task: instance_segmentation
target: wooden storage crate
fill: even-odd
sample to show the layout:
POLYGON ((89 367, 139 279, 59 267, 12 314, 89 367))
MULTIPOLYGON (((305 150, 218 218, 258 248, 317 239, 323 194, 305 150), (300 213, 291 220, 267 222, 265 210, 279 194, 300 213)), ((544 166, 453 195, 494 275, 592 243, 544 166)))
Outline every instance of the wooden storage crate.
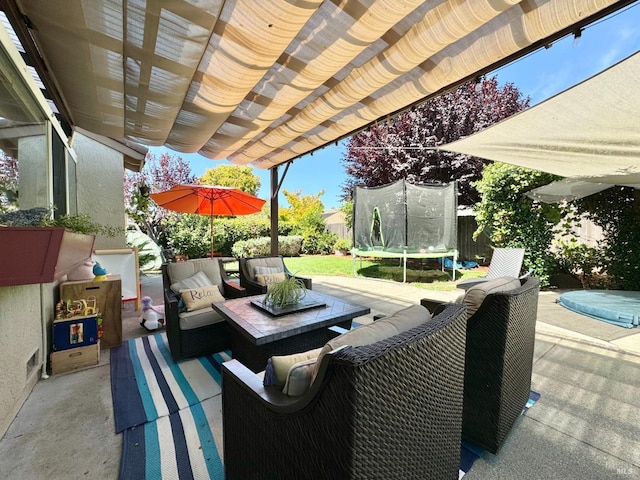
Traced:
POLYGON ((60 299, 64 300, 68 299, 73 300, 82 299, 86 299, 92 296, 96 298, 96 307, 102 314, 104 331, 100 340, 103 350, 122 344, 122 296, 121 279, 119 275, 108 275, 106 280, 100 281, 93 280, 77 281, 68 281, 60 284, 60 299))
POLYGON ((99 364, 100 354, 100 340, 96 344, 64 350, 52 352, 50 356, 52 374, 63 373, 99 364))

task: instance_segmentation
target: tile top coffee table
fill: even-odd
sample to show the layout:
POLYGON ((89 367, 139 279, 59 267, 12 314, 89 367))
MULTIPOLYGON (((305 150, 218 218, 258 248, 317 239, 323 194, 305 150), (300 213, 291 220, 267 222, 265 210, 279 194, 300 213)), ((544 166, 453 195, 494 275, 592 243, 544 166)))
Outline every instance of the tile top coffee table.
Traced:
POLYGON ((256 305, 265 295, 250 296, 213 303, 211 307, 227 320, 230 325, 232 356, 255 372, 264 370, 269 357, 273 355, 285 355, 304 351, 322 346, 335 335, 328 327, 335 326, 349 329, 353 318, 371 313, 369 308, 351 303, 332 296, 309 290, 305 298, 306 302, 314 302, 322 305, 296 312, 279 315, 273 315, 256 305))

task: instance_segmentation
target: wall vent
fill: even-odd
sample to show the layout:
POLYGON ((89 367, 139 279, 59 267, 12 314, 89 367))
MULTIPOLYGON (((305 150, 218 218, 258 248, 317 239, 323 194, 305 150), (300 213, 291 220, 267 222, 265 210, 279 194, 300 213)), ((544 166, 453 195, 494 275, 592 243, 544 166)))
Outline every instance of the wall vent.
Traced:
POLYGON ((32 355, 26 363, 26 378, 29 379, 33 373, 34 370, 39 367, 39 355, 40 351, 38 348, 32 355))

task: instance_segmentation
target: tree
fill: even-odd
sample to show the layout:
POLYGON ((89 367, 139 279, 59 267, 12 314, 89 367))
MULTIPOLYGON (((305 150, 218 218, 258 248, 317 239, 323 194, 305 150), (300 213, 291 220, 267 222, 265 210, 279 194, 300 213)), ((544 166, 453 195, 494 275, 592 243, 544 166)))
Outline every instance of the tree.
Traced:
POLYGON ((478 83, 470 82, 424 103, 386 123, 378 125, 352 136, 348 143, 343 159, 348 177, 343 186, 343 199, 349 199, 355 186, 373 187, 392 183, 403 178, 410 183, 448 183, 457 179, 461 205, 474 205, 480 198, 472 183, 480 178, 483 167, 487 162, 481 159, 439 150, 434 148, 451 142, 481 130, 528 107, 529 97, 524 98, 515 86, 509 82, 500 89, 496 76, 489 78, 484 78, 478 83))
POLYGON ((534 275, 540 279, 543 286, 548 285, 549 276, 554 272, 556 264, 550 249, 556 231, 556 227, 562 218, 563 212, 562 208, 556 204, 548 204, 534 201, 523 194, 528 191, 559 179, 554 175, 503 163, 497 162, 486 166, 480 180, 474 184, 482 195, 482 200, 474 206, 478 228, 474 235, 476 237, 483 232, 489 236, 494 247, 518 247, 525 248, 524 266, 534 271, 534 275))
POLYGON ((252 167, 246 166, 226 165, 222 164, 214 168, 208 169, 200 178, 200 183, 208 185, 216 185, 236 188, 252 195, 256 196, 261 184, 259 177, 253 173, 252 167))
POLYGON ((167 190, 178 184, 186 184, 195 183, 196 177, 191 173, 191 169, 188 163, 180 157, 164 153, 158 157, 152 154, 148 154, 142 172, 126 172, 124 180, 125 202, 125 210, 127 214, 141 229, 145 233, 157 243, 167 246, 164 236, 164 229, 161 225, 161 220, 173 213, 158 207, 149 196, 149 192, 158 192, 167 190))
POLYGON ((322 216, 324 210, 324 206, 320 198, 325 192, 321 191, 316 195, 310 195, 302 196, 301 191, 291 192, 283 189, 283 193, 291 207, 287 209, 280 209, 279 215, 279 219, 292 224, 292 234, 303 236, 302 252, 308 254, 328 253, 332 252, 333 246, 337 239, 337 235, 326 230, 326 225, 322 216))

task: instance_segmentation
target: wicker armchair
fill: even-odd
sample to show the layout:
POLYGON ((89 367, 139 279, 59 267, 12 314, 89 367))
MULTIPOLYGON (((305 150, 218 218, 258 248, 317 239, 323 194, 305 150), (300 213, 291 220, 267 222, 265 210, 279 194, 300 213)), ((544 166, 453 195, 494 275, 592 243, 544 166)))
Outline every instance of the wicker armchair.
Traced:
MULTIPOLYGON (((475 313, 469 316, 467 330, 466 357, 462 438, 495 454, 499 451, 513 425, 527 403, 530 393, 539 289, 539 280, 533 277, 520 279, 521 286, 508 292, 488 294, 475 313)), ((433 311, 434 302, 426 299, 420 303, 433 311)))
POLYGON ((459 470, 466 315, 465 307, 452 304, 429 322, 382 341, 361 347, 342 347, 323 357, 318 374, 309 391, 298 397, 289 397, 273 387, 263 387, 262 379, 235 360, 223 363, 222 400, 223 410, 225 479, 230 480, 269 479, 287 480, 324 479, 387 479, 394 478, 428 480, 458 479, 459 470))
POLYGON ((222 286, 221 290, 225 298, 236 298, 246 295, 246 290, 233 283, 229 282, 225 271, 219 259, 196 259, 173 263, 166 263, 162 265, 163 284, 165 303, 166 331, 171 354, 174 360, 212 354, 230 348, 230 337, 227 323, 210 307, 195 312, 180 312, 179 306, 180 300, 180 294, 170 289, 171 285, 184 280, 198 272, 204 272, 213 284, 222 286))
POLYGON ((256 295, 266 293, 266 285, 259 284, 256 280, 256 269, 263 267, 277 269, 288 277, 295 277, 300 279, 308 290, 312 289, 312 282, 310 278, 296 276, 287 269, 282 256, 277 256, 268 256, 244 258, 239 258, 239 265, 240 285, 247 290, 247 295, 256 295))

